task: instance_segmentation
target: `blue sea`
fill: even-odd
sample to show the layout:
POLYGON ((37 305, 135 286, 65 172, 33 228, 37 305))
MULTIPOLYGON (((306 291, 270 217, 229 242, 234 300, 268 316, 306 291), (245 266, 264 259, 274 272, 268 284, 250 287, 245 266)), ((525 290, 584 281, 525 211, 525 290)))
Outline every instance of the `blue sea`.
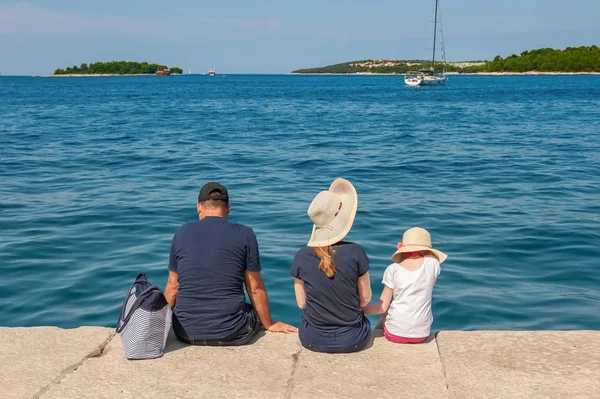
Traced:
POLYGON ((164 287, 171 239, 179 225, 197 219, 196 202, 201 184, 215 179, 228 187, 231 200, 230 220, 253 227, 258 238, 264 276, 274 317, 296 325, 300 319, 288 270, 293 256, 308 240, 312 226, 306 211, 313 197, 339 176, 350 180, 358 190, 359 210, 348 239, 362 244, 370 258, 374 299, 381 293, 381 277, 404 230, 417 225, 430 230, 435 247, 449 254, 433 294, 434 329, 470 330, 600 329, 600 76, 452 76, 446 87, 405 87, 401 76, 318 76, 237 75, 193 76, 64 78, 0 77, 0 326, 53 325, 63 327, 86 325, 114 326, 127 288, 139 272, 147 272, 151 282, 164 287))

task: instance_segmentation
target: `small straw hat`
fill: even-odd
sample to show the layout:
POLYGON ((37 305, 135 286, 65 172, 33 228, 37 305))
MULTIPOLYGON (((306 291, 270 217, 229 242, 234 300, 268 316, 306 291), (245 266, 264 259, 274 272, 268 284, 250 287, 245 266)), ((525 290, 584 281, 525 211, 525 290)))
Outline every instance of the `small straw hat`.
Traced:
POLYGON ((427 230, 419 227, 415 227, 406 231, 403 235, 402 242, 398 244, 398 250, 393 254, 392 259, 394 262, 399 263, 402 261, 402 254, 407 252, 430 251, 438 260, 440 264, 446 260, 447 256, 446 254, 436 249, 432 248, 432 244, 430 234, 427 230))
POLYGON ((314 224, 312 234, 307 245, 310 247, 319 247, 332 245, 340 241, 347 235, 351 228, 356 214, 358 203, 357 193, 353 185, 348 181, 339 177, 331 185, 328 191, 321 191, 313 200, 308 209, 308 215, 314 224))

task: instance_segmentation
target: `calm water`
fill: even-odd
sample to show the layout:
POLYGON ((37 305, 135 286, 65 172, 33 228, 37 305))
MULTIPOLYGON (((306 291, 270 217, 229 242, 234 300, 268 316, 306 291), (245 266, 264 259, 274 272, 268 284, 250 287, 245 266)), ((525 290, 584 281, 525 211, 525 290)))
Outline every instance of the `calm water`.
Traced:
POLYGON ((231 220, 254 227, 258 238, 264 274, 275 318, 296 324, 299 319, 288 269, 295 252, 308 241, 311 225, 305 211, 314 195, 338 176, 354 182, 359 194, 359 211, 349 238, 363 245, 370 257, 374 298, 381 293, 381 276, 405 228, 421 225, 431 231, 435 246, 449 254, 434 292, 434 329, 600 329, 600 76, 524 77, 453 77, 445 88, 406 88, 400 76, 232 76, 210 78, 205 76, 44 79, 0 77, 0 326, 56 325, 63 327, 115 324, 126 289, 138 272, 146 271, 152 283, 165 286, 170 240, 178 225, 195 219, 196 194, 203 183, 215 179, 229 187, 232 209, 231 220))

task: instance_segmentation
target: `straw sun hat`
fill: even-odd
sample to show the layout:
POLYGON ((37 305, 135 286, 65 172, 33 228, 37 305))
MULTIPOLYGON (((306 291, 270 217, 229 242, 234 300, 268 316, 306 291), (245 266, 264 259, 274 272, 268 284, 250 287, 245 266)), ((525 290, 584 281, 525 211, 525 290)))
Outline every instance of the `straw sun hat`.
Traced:
POLYGON ((308 209, 308 215, 314 224, 312 234, 307 245, 310 247, 319 247, 332 245, 340 241, 347 235, 351 228, 356 214, 358 203, 357 193, 353 185, 348 181, 339 177, 331 185, 327 191, 321 191, 313 200, 308 209))
POLYGON ((398 244, 398 250, 393 254, 392 259, 394 262, 399 263, 402 261, 402 254, 407 252, 430 251, 438 260, 440 264, 448 258, 446 254, 436 249, 432 248, 430 233, 424 229, 417 226, 406 231, 403 235, 402 242, 398 244))

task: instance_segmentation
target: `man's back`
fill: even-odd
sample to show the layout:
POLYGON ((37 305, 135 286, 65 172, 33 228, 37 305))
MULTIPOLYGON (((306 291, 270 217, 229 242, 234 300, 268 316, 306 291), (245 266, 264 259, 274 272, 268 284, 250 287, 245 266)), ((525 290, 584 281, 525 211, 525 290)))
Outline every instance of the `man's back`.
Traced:
POLYGON ((245 298, 243 287, 245 271, 260 271, 258 247, 254 232, 249 227, 232 223, 221 217, 205 217, 201 220, 186 224, 180 227, 174 236, 171 251, 169 269, 176 272, 178 276, 179 286, 174 312, 174 328, 177 335, 190 340, 205 340, 224 339, 236 334, 246 326, 248 314, 244 312, 245 298))

